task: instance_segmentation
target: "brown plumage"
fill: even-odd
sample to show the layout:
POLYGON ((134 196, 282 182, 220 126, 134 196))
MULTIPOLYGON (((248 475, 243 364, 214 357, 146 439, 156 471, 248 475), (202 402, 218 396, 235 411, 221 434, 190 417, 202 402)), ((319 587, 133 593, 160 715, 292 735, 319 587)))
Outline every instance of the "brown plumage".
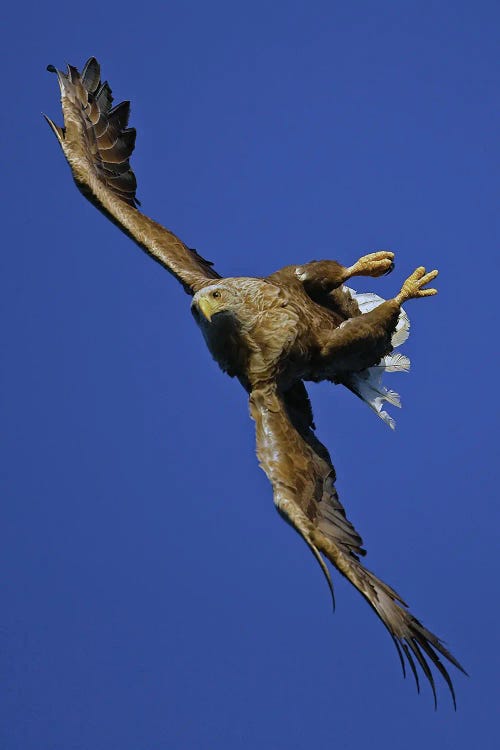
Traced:
POLYGON ((312 412, 304 381, 328 380, 346 385, 370 404, 391 427, 394 421, 380 409, 384 400, 399 406, 397 395, 380 385, 380 370, 408 369, 408 359, 391 351, 407 336, 408 321, 400 306, 405 300, 433 295, 437 291, 424 287, 437 276, 437 270, 427 273, 421 266, 410 276, 393 300, 383 301, 373 295, 357 295, 343 285, 355 275, 380 276, 393 270, 393 253, 382 251, 367 255, 348 268, 334 261, 311 262, 301 266, 288 266, 266 278, 221 278, 208 262, 166 229, 137 210, 136 179, 128 161, 135 145, 135 129, 128 128, 129 102, 113 107, 110 85, 101 82, 99 64, 91 57, 81 73, 69 65, 66 74, 49 67, 58 76, 65 127, 60 128, 47 118, 66 156, 79 190, 102 212, 181 282, 193 299, 191 309, 212 354, 225 373, 238 378, 249 395, 250 413, 256 424, 258 458, 273 487, 275 504, 281 516, 299 532, 317 559, 334 595, 325 556, 362 594, 387 628, 396 646, 404 672, 406 658, 418 684, 417 662, 436 693, 429 661, 442 674, 456 702, 452 683, 441 656, 464 671, 440 640, 411 615, 400 595, 362 566, 362 539, 346 516, 335 489, 335 472, 328 451, 316 437, 312 412))

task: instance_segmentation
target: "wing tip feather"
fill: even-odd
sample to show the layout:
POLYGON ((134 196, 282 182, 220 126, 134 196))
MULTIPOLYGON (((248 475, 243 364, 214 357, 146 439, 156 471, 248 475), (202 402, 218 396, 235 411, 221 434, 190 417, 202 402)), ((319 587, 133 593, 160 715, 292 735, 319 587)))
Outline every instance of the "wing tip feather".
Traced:
POLYGON ((62 144, 64 137, 64 128, 61 127, 55 124, 48 116, 43 113, 41 113, 45 120, 48 124, 60 144, 62 144))

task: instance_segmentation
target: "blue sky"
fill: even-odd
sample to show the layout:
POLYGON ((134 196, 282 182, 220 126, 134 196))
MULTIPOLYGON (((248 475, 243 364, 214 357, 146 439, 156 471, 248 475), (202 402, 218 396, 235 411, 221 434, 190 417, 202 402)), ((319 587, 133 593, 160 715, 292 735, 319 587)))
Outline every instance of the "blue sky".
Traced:
POLYGON ((4 172, 3 231, 2 506, 1 735, 4 750, 121 750, 358 747, 492 748, 498 729, 498 434, 496 289, 498 266, 498 4, 454 2, 214 2, 41 6, 11 5, 4 20, 4 172), (61 122, 56 79, 44 71, 47 63, 81 65, 90 54, 98 57, 117 100, 130 99, 138 139, 133 161, 144 211, 169 227, 229 275, 264 275, 286 264, 329 256, 349 263, 374 248, 396 251, 396 272, 381 280, 359 280, 358 288, 392 296, 408 273, 421 264, 440 269, 438 298, 408 303, 413 332, 404 350, 414 362, 411 375, 391 378, 404 403, 395 435, 350 393, 326 384, 310 387, 319 435, 332 450, 342 500, 368 547, 367 565, 400 591, 418 617, 445 640, 472 677, 454 674, 458 703, 456 715, 443 685, 437 714, 426 685, 421 696, 401 676, 397 655, 381 624, 355 591, 336 575, 337 612, 332 616, 328 592, 311 554, 275 513, 270 487, 255 458, 253 428, 242 389, 217 370, 189 313, 189 300, 178 284, 82 199, 40 111, 61 122))

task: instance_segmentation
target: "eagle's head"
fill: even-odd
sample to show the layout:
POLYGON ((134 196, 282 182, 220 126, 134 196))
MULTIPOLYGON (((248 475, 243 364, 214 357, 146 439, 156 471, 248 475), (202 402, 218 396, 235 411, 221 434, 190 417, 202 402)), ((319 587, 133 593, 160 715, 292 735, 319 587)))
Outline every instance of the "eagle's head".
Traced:
POLYGON ((244 379, 250 351, 255 347, 253 332, 269 302, 269 296, 274 297, 275 293, 272 287, 262 280, 242 277, 237 279, 228 278, 212 283, 200 290, 194 295, 191 306, 192 313, 214 358, 224 371, 244 379))
POLYGON ((236 317, 241 304, 240 296, 237 289, 225 281, 212 284, 199 291, 194 295, 191 307, 192 314, 199 325, 203 327, 209 324, 215 325, 221 321, 221 315, 225 318, 236 317))
POLYGON ((194 295, 191 307, 192 314, 202 333, 209 349, 222 370, 233 376, 244 376, 248 355, 247 348, 243 331, 248 323, 249 314, 251 307, 245 303, 245 296, 236 284, 231 283, 232 279, 225 279, 203 288, 194 295))
POLYGON ((248 330, 255 324, 255 320, 276 296, 277 290, 261 279, 242 277, 238 278, 227 278, 214 282, 198 291, 193 298, 191 309, 194 316, 200 327, 214 327, 225 326, 231 318, 244 330, 248 330))

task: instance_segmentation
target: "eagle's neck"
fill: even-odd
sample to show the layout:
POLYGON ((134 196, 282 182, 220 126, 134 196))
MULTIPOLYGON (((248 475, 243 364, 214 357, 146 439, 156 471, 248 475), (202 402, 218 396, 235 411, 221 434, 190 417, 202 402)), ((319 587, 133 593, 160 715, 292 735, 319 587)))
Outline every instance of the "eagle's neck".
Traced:
POLYGON ((228 311, 215 314, 210 323, 204 319, 197 321, 201 330, 207 345, 214 359, 219 365, 222 370, 232 377, 244 377, 247 370, 250 353, 244 338, 241 334, 241 326, 235 315, 228 311))

